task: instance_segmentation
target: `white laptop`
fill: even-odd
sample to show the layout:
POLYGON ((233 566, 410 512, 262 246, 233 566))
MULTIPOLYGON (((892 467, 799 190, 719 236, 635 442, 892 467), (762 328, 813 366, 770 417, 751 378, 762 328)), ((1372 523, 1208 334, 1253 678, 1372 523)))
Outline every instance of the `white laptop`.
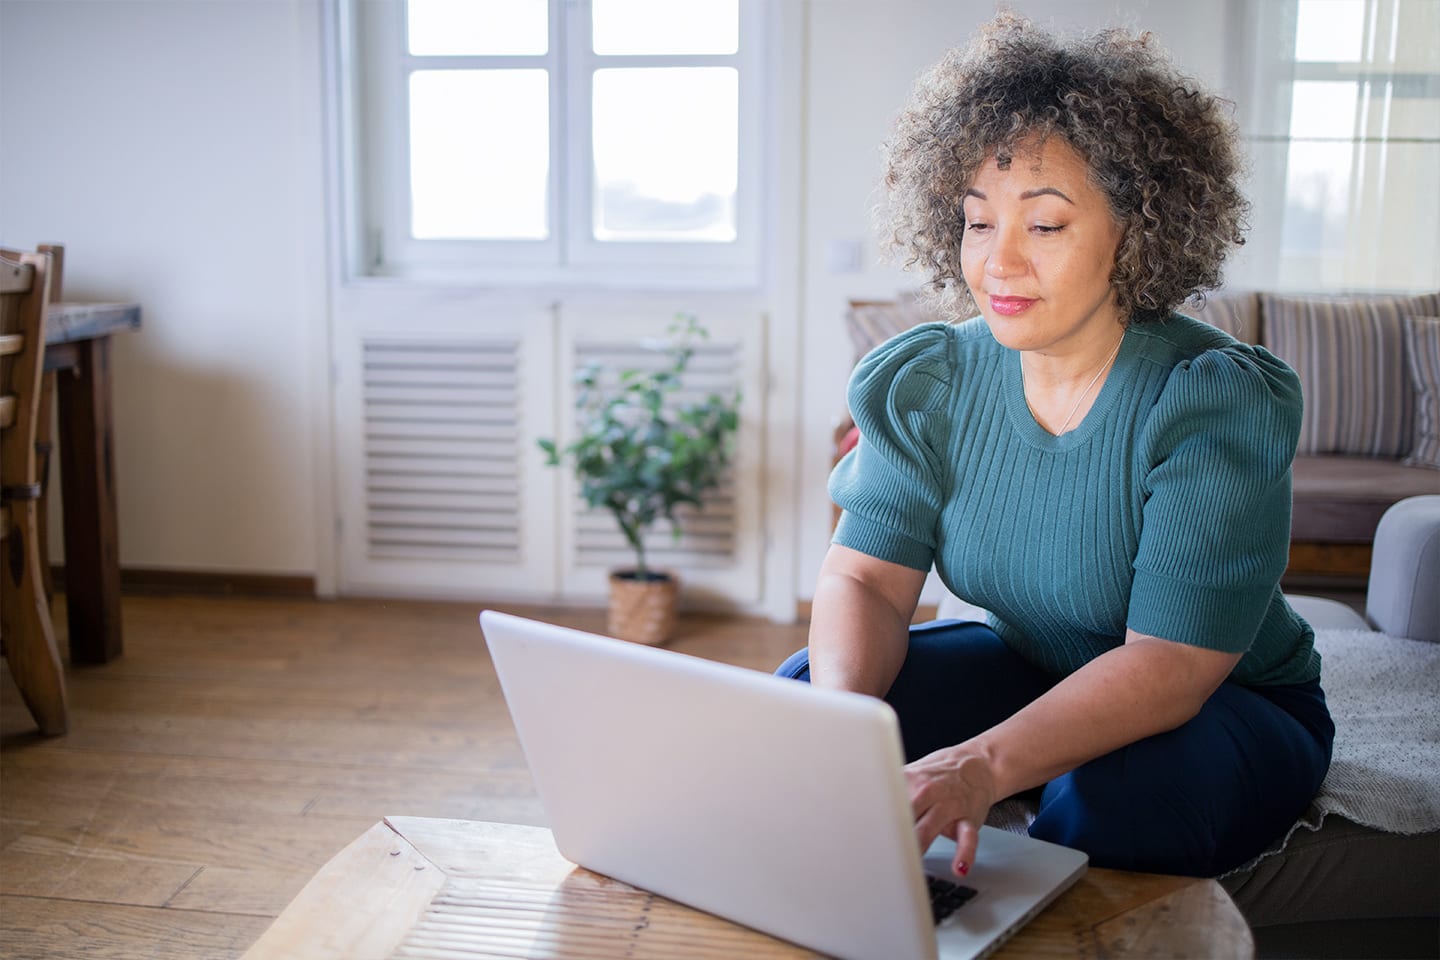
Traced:
POLYGON ((922 858, 915 840, 897 719, 889 705, 872 697, 827 690, 753 671, 485 610, 481 625, 539 795, 560 853, 586 868, 820 952, 844 958, 970 958, 993 950, 1086 871, 1084 853, 988 827, 982 829, 976 861, 965 879, 950 873, 954 842, 941 838, 922 858), (927 874, 975 889, 976 893, 937 925, 933 917, 927 874))

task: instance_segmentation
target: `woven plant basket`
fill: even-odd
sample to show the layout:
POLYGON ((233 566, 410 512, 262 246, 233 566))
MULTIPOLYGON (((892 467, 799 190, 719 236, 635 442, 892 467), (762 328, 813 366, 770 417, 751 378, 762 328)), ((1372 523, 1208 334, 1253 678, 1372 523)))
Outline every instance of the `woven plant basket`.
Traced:
POLYGON ((608 632, 619 639, 650 645, 660 645, 670 640, 675 624, 679 582, 675 574, 664 574, 662 579, 636 580, 631 572, 624 571, 610 574, 610 598, 608 616, 608 632))

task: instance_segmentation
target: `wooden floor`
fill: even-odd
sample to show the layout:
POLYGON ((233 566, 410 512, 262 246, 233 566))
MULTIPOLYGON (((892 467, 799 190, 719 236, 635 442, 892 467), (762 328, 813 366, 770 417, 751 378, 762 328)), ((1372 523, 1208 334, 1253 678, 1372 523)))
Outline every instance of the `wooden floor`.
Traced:
MULTIPOLYGON (((70 670, 71 733, 55 740, 38 737, 7 672, 0 676, 0 958, 198 960, 239 956, 325 861, 386 814, 465 818, 532 824, 544 823, 476 624, 477 604, 133 597, 124 601, 125 656, 110 665, 70 670)), ((804 627, 718 617, 683 618, 673 650, 768 670, 804 641, 804 627)), ((599 613, 508 608, 588 630, 602 626, 599 613)))

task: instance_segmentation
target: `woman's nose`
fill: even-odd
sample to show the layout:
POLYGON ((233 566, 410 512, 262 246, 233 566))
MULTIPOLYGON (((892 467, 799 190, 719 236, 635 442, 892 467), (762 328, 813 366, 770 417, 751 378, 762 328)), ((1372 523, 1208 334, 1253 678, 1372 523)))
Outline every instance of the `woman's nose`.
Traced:
POLYGON ((1012 231, 1006 230, 998 230, 995 235, 993 244, 986 259, 986 274, 999 279, 1016 275, 1024 270, 1025 260, 1023 250, 1023 240, 1012 231))

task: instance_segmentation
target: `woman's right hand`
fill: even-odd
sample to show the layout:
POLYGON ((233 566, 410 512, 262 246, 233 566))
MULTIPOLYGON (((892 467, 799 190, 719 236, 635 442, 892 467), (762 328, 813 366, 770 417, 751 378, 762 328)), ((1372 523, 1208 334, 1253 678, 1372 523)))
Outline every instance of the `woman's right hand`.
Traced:
POLYGON ((906 766, 905 773, 916 824, 915 828, 922 855, 936 837, 943 835, 955 840, 957 848, 952 867, 956 874, 964 876, 974 862, 980 828, 984 823, 993 804, 1000 799, 996 794, 996 780, 988 758, 968 744, 964 743, 936 751, 906 766))

